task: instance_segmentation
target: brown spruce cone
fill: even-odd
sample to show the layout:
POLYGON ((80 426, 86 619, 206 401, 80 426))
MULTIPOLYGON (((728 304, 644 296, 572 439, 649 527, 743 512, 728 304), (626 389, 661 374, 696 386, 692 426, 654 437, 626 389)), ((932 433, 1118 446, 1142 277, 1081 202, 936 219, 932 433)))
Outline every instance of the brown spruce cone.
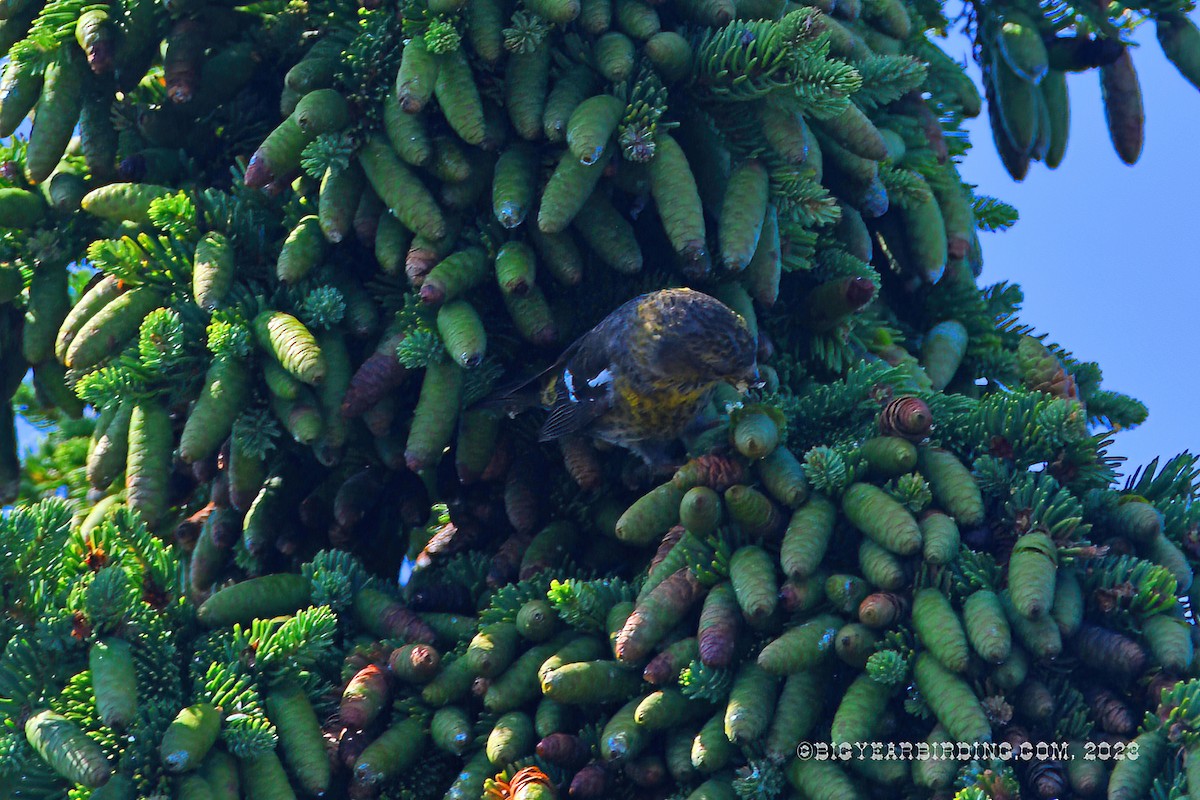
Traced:
POLYGON ((676 472, 672 480, 676 487, 684 490, 699 486, 705 486, 722 493, 734 485, 747 481, 747 470, 742 461, 731 456, 715 454, 705 454, 689 461, 676 472))
POLYGON ((880 412, 878 425, 881 434, 901 437, 914 442, 919 442, 928 437, 932 429, 932 413, 928 405, 921 399, 913 396, 900 396, 889 401, 880 412))
POLYGON ((536 753, 538 757, 552 764, 568 768, 578 767, 586 761, 590 752, 588 745, 578 736, 562 732, 556 732, 544 737, 536 746, 536 753))
POLYGON ((532 536, 528 534, 513 533, 499 547, 492 559, 486 581, 489 587, 496 588, 516 581, 520 565, 524 552, 532 540, 532 536))
POLYGON ((1147 652, 1139 642, 1118 632, 1092 624, 1084 624, 1070 642, 1076 656, 1103 674, 1108 674, 1120 678, 1129 679, 1139 676, 1145 671, 1149 658, 1147 652))
POLYGON ((1043 761, 1034 763, 1030 768, 1027 775, 1028 784, 1032 785, 1037 796, 1048 800, 1062 796, 1067 791, 1068 783, 1066 771, 1062 764, 1056 761, 1043 761))
POLYGON ((1089 708, 1089 714, 1099 727, 1106 732, 1126 736, 1131 735, 1136 729, 1139 721, 1130 708, 1116 695, 1108 689, 1097 686, 1085 687, 1083 692, 1084 698, 1089 708))
POLYGON ((505 482, 504 493, 505 511, 509 522, 518 533, 525 534, 532 533, 537 526, 540 516, 538 493, 533 482, 529 479, 534 472, 518 464, 518 468, 510 470, 505 482))
POLYGON ((579 487, 585 491, 594 491, 600 488, 603 481, 602 466, 596 450, 586 438, 581 436, 570 436, 559 439, 559 444, 565 466, 571 477, 579 487))
POLYGON ((907 614, 908 601, 906 597, 890 592, 876 592, 863 599, 859 606, 858 613, 859 619, 863 624, 875 629, 884 629, 890 627, 907 614))
POLYGON ((1108 129, 1115 150, 1125 164, 1133 166, 1139 159, 1143 148, 1145 116, 1140 85, 1128 47, 1114 61, 1100 68, 1102 95, 1108 129))
POLYGON ((687 531, 682 525, 675 525, 663 535, 655 555, 652 559, 648 568, 648 573, 652 573, 687 531))
POLYGON ((586 766, 574 775, 570 785, 569 792, 570 797, 585 800, 592 798, 600 798, 605 796, 607 785, 607 777, 604 767, 596 762, 586 766))

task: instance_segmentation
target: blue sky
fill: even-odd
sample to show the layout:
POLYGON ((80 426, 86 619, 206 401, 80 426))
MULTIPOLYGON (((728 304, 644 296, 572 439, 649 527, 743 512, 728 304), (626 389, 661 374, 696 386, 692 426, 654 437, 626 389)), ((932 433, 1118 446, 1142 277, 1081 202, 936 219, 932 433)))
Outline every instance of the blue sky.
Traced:
MULTIPOLYGON (((1065 160, 1055 172, 1035 163, 1023 183, 1014 183, 999 162, 984 115, 971 122, 972 149, 960 170, 965 180, 1017 207, 1022 219, 1009 231, 983 235, 984 263, 981 285, 1007 280, 1021 284, 1027 298, 1020 318, 1083 360, 1097 361, 1104 370, 1104 387, 1132 395, 1148 405, 1151 417, 1142 427, 1119 433, 1111 453, 1128 457, 1127 469, 1144 464, 1158 454, 1166 458, 1185 450, 1200 452, 1200 366, 1191 346, 1200 344, 1200 213, 1200 95, 1162 55, 1151 23, 1138 30, 1133 58, 1143 90, 1146 124, 1145 145, 1139 164, 1128 168, 1116 157, 1106 132, 1097 71, 1069 76, 1072 130, 1065 160)), ((958 37, 943 45, 961 62, 970 53, 967 39, 958 37)), ((978 70, 971 64, 977 84, 978 70)))

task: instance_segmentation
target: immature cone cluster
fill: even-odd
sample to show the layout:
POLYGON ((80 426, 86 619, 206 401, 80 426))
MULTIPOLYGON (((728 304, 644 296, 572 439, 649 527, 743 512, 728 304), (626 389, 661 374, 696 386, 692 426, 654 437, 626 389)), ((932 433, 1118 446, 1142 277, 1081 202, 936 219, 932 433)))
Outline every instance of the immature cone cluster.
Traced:
MULTIPOLYGON (((1100 388, 1101 372, 1014 323, 1021 298, 1013 286, 977 287, 980 229, 1011 225, 1011 208, 973 194, 958 176, 962 118, 981 113, 980 97, 957 65, 925 38, 932 10, 895 0, 829 4, 538 0, 232 8, 142 0, 106 7, 32 1, 0 12, 9 59, 0 82, 0 134, 10 134, 36 105, 33 129, 0 152, 0 373, 9 398, 33 366, 32 407, 60 424, 50 468, 30 471, 27 494, 66 485, 68 501, 49 500, 2 517, 1 786, 35 798, 93 789, 91 797, 665 798, 947 796, 956 785, 983 795, 1150 797, 1193 763, 1194 624, 1184 613, 1197 549, 1196 460, 1185 454, 1112 490, 1114 464, 1087 425, 1134 426, 1146 415, 1138 401, 1100 388), (1003 740, 1114 747, 1136 740, 1145 759, 1009 765, 792 760, 799 741, 1003 740), (600 425, 554 426, 554 409, 599 399, 671 440, 638 460, 600 425), (632 298, 686 295, 704 293, 732 324, 655 322, 632 298), (537 420, 503 418, 492 402, 514 386, 538 386, 556 442, 535 442, 537 420), (590 349, 580 337, 622 307, 623 335, 590 349), (667 366, 668 391, 632 392, 667 366)), ((1056 165, 1065 143, 1065 69, 1100 67, 1110 128, 1123 158, 1140 151, 1140 101, 1124 44, 1069 35, 1074 18, 1036 19, 983 2, 977 16, 994 132, 1014 175, 1034 156, 1056 165)), ((1169 2, 1153 14, 1165 53, 1195 82, 1196 28, 1169 2)), ((19 490, 16 439, 0 418, 0 488, 6 500, 19 490)))
MULTIPOLYGON (((42 111, 26 145, 11 148, 0 194, 0 224, 12 229, 0 287, 6 349, 20 347, 44 402, 79 415, 72 389, 100 411, 137 395, 154 405, 173 376, 190 375, 168 401, 177 420, 192 400, 198 417, 178 451, 188 464, 209 458, 243 416, 241 490, 253 494, 278 428, 311 449, 323 466, 337 464, 360 428, 338 417, 363 417, 387 463, 426 468, 456 435, 457 419, 434 410, 467 405, 511 356, 511 333, 539 347, 561 346, 633 292, 620 276, 667 264, 744 315, 753 330, 782 293, 800 300, 812 358, 838 373, 866 349, 893 363, 913 361, 886 329, 870 332, 864 311, 891 304, 877 271, 932 282, 978 259, 970 198, 958 178, 944 132, 980 110, 979 96, 944 54, 915 35, 921 21, 899 1, 868 8, 610 6, 567 3, 505 11, 486 3, 378 10, 350 28, 295 13, 283 27, 258 13, 191 4, 167 10, 143 1, 116 12, 25 3, 4 20, 2 40, 10 50, 0 94, 0 133, 11 133, 34 107, 42 111), (251 155, 245 145, 275 100, 250 83, 270 63, 285 71, 278 123, 251 155), (364 292, 363 246, 395 293, 417 288, 423 306, 392 319, 400 298, 364 292), (86 255, 105 275, 95 285, 68 287, 63 266, 86 255), (385 399, 412 371, 424 377, 417 409, 385 399), (265 200, 224 183, 229 160, 248 157, 241 181, 277 199, 265 200), (599 296, 594 313, 566 318, 563 308, 599 296), (188 295, 210 322, 208 349, 188 295), (650 200, 658 214, 637 213, 650 200)), ((1124 156, 1140 149, 1140 109, 1127 52, 1113 39, 1070 36, 1065 24, 988 8, 979 21, 990 96, 997 97, 995 132, 1014 150, 1058 163, 1065 125, 1063 70, 1101 67, 1113 139, 1124 156)), ((979 328, 952 317, 912 341, 935 389, 949 384, 979 328)), ((1162 47, 1186 76, 1195 76, 1196 27, 1181 13, 1166 8, 1155 16, 1162 47)), ((153 518, 155 482, 134 479, 133 504, 153 518)), ((110 464, 92 470, 101 489, 122 461, 122 446, 101 448, 110 464)), ((12 445, 5 444, 6 492, 16 486, 12 445)), ((23 373, 19 360, 7 359, 9 395, 23 373)))
MULTIPOLYGON (((860 418, 840 484, 823 474, 831 461, 796 457, 778 411, 767 404, 740 408, 724 437, 626 509, 601 547, 583 547, 567 518, 545 523, 515 557, 490 549, 432 554, 403 589, 369 576, 362 562, 342 550, 323 550, 296 573, 263 574, 217 589, 194 610, 201 635, 188 635, 172 621, 192 606, 170 580, 188 561, 194 577, 213 510, 190 555, 151 536, 135 513, 119 505, 72 528, 68 508, 56 499, 16 512, 0 526, 0 542, 20 560, 49 545, 67 556, 41 570, 70 592, 16 597, 44 619, 74 619, 68 656, 57 674, 30 675, 17 702, 48 692, 49 708, 25 722, 23 775, 55 775, 83 786, 163 786, 180 798, 199 790, 362 797, 398 790, 423 798, 716 797, 779 793, 786 783, 805 796, 870 797, 902 787, 939 797, 955 782, 958 765, 851 759, 815 770, 792 756, 800 742, 1068 741, 1077 750, 1138 745, 1151 761, 1104 770, 1054 760, 956 777, 983 788, 994 778, 1047 798, 1067 787, 1080 796, 1143 797, 1177 747, 1163 731, 1196 729, 1193 630, 1179 603, 1192 587, 1188 531, 1195 532, 1196 457, 1152 465, 1122 490, 1062 486, 1047 474, 995 481, 1018 463, 981 454, 973 476, 955 454, 929 441, 876 433, 903 411, 932 412, 902 395, 860 418), (187 663, 188 680, 161 681, 162 657, 187 663), (118 730, 129 735, 117 761, 96 744, 118 730), (648 569, 628 569, 629 559, 656 550, 648 569), (614 549, 626 554, 624 570, 610 563, 614 549), (141 574, 142 595, 122 590, 141 574)), ((23 669, 50 653, 18 629, 1 669, 23 669)), ((455 512, 414 531, 413 546, 445 534, 455 512)), ((964 452, 987 452, 987 431, 956 440, 964 452)))

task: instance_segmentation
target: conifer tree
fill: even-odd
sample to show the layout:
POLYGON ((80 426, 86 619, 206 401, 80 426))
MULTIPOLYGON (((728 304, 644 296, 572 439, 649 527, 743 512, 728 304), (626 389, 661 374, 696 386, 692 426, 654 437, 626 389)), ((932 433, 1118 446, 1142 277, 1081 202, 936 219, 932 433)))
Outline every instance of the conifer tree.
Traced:
POLYGON ((1020 321, 1021 289, 981 283, 985 232, 1011 227, 1017 211, 961 181, 966 119, 987 113, 994 144, 1013 179, 1065 158, 1071 117, 1065 73, 1091 71, 1101 82, 1109 132, 1119 159, 1138 160, 1144 117, 1130 36, 1146 23, 1186 80, 1200 87, 1200 35, 1186 0, 1079 5, 982 0, 961 11, 929 0, 403 0, 272 2, 2 0, 0 13, 0 263, 0 500, 22 502, 0 521, 0 800, 11 798, 643 798, 1180 798, 1200 791, 1193 571, 1200 558, 1200 458, 1187 453, 1146 465, 1119 484, 1109 435, 1144 421, 1144 405, 1102 385, 1102 372, 1020 321), (1032 760, 798 760, 798 744, 1063 743, 1032 760), (972 39, 985 84, 977 88, 938 42, 958 26, 972 39), (12 425, 15 403, 50 434, 21 465, 12 425), (693 298, 680 323, 655 329, 653 319, 667 298, 693 298), (601 415, 616 397, 634 410, 622 423, 601 415), (637 426, 672 432, 651 448, 637 426))

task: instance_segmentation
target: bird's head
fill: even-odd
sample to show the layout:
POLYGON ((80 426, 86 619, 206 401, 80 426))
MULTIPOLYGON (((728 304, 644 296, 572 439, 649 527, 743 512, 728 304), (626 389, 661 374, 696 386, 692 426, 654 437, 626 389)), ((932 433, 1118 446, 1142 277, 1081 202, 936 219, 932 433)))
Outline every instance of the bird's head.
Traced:
POLYGON ((734 329, 724 333, 710 332, 705 336, 691 341, 689 351, 691 367, 697 377, 749 387, 758 383, 760 379, 756 356, 756 348, 748 331, 734 329))
POLYGON ((717 299, 693 290, 681 289, 655 293, 662 296, 659 319, 659 364, 665 373, 683 380, 705 382, 726 381, 732 383, 754 384, 759 380, 756 360, 757 350, 755 339, 744 319, 717 299))

